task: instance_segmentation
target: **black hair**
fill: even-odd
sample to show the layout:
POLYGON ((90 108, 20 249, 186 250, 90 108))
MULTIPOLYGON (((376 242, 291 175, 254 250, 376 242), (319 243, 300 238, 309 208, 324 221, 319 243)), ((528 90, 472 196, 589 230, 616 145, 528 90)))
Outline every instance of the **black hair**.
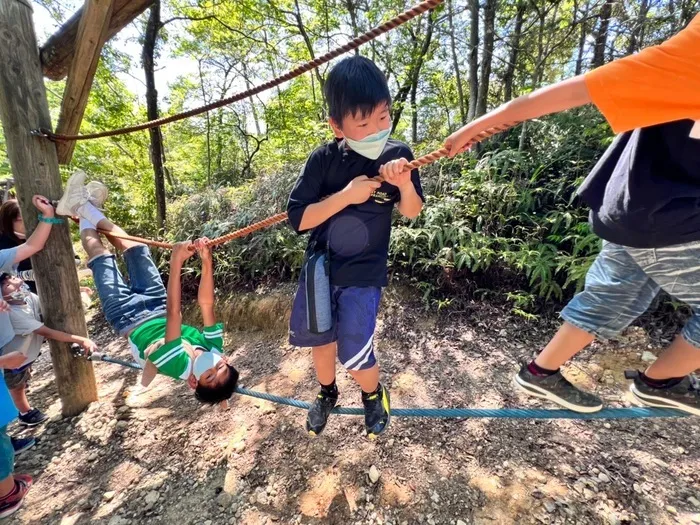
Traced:
POLYGON ((213 405, 227 400, 232 396, 236 389, 239 376, 239 372, 230 364, 226 364, 229 370, 228 379, 222 383, 215 386, 205 386, 198 384, 195 390, 195 396, 197 400, 205 404, 213 405))
POLYGON ((0 285, 2 285, 5 281, 11 277, 12 276, 8 273, 4 273, 0 274, 0 285))
POLYGON ((334 66, 328 76, 324 88, 324 93, 328 104, 330 117, 341 127, 345 116, 359 114, 365 118, 381 104, 391 105, 391 96, 386 78, 376 64, 369 59, 360 55, 355 55, 344 59, 334 66))

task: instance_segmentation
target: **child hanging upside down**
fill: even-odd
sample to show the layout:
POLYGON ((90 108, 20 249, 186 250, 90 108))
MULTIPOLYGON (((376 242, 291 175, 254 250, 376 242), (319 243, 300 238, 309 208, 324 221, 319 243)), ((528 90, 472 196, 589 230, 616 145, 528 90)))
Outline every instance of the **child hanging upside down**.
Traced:
POLYGON ((127 338, 135 359, 144 369, 141 385, 147 387, 158 373, 186 381, 200 402, 213 404, 227 401, 235 391, 239 373, 222 355, 223 339, 223 324, 216 322, 214 311, 213 263, 210 248, 206 246, 206 239, 175 244, 170 261, 170 274, 167 291, 146 245, 105 234, 116 249, 121 250, 126 264, 129 280, 128 285, 119 270, 116 258, 102 243, 97 229, 125 236, 124 230, 109 221, 100 210, 106 196, 106 191, 96 192, 94 181, 90 192, 84 185, 85 173, 78 171, 68 181, 65 192, 57 207, 58 215, 79 216, 82 244, 88 255, 88 266, 91 270, 106 319, 118 334, 127 338), (181 272, 183 264, 196 250, 202 259, 202 270, 198 298, 205 328, 201 331, 181 322, 181 272))

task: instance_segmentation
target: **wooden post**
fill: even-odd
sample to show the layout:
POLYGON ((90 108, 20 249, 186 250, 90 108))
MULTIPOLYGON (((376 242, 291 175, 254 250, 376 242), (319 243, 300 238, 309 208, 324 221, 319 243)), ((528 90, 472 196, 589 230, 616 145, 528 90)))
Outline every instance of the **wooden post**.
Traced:
MULTIPOLYGON (((73 58, 75 49, 76 37, 82 14, 83 9, 79 10, 48 39, 41 48, 41 58, 43 66, 44 75, 53 80, 61 80, 67 76, 73 58)), ((110 39, 149 7, 153 0, 114 0, 113 14, 110 22, 106 40, 110 39)))
MULTIPOLYGON (((82 11, 82 15, 75 43, 75 54, 70 69, 63 96, 60 114, 56 130, 58 134, 72 135, 79 132, 82 120, 99 60, 101 51, 106 38, 113 8, 113 0, 86 0, 82 11)), ((57 142, 57 152, 59 164, 69 164, 71 160, 75 146, 75 141, 57 142)))
MULTIPOLYGON (((32 17, 31 0, 0 0, 0 107, 0 116, 24 221, 29 233, 37 226, 37 212, 30 202, 33 194, 42 194, 51 199, 60 198, 62 190, 55 145, 46 139, 32 136, 30 130, 42 127, 51 129, 50 117, 32 17)), ((46 246, 32 261, 42 305, 44 321, 48 327, 79 335, 87 334, 68 225, 55 225, 46 246)), ((63 415, 70 416, 78 414, 98 398, 92 363, 72 357, 68 344, 50 341, 50 349, 63 415)))

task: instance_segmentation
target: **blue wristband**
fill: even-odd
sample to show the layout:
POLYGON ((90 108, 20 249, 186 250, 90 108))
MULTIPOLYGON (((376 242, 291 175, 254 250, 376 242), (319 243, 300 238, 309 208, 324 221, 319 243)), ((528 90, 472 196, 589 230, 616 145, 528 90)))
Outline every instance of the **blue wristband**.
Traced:
POLYGON ((55 217, 44 217, 43 214, 39 213, 38 218, 39 222, 42 222, 50 224, 62 224, 65 222, 64 219, 55 217))

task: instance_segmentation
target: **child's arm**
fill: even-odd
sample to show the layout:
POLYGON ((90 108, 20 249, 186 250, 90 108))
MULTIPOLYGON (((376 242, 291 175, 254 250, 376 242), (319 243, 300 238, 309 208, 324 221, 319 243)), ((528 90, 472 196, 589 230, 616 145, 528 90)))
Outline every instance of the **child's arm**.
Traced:
POLYGON ((141 385, 145 388, 149 386, 158 374, 158 370, 156 366, 150 361, 146 360, 145 364, 141 378, 141 385))
MULTIPOLYGON (((32 234, 26 241, 18 247, 14 262, 15 264, 31 257, 42 249, 48 239, 51 229, 52 223, 40 222, 32 234)), ((46 218, 54 218, 54 208, 44 196, 35 195, 32 200, 33 204, 42 214, 46 218)))
POLYGON ((303 213, 299 228, 302 231, 309 230, 323 223, 331 217, 350 205, 356 204, 360 204, 368 200, 372 193, 381 186, 381 183, 363 175, 355 178, 342 190, 319 202, 307 206, 303 213))
POLYGON ((181 327, 182 323, 181 310, 181 274, 183 262, 194 254, 191 241, 177 243, 174 247, 171 255, 170 266, 170 273, 168 282, 166 308, 166 325, 165 342, 167 343, 175 340, 181 337, 181 327))
POLYGON ((216 322, 214 310, 215 299, 213 269, 213 263, 211 247, 205 245, 208 239, 204 238, 198 240, 194 243, 202 261, 202 271, 198 293, 198 303, 202 314, 203 322, 205 327, 213 326, 216 322))
POLYGON ((578 76, 540 89, 502 105, 489 113, 466 125, 448 137, 445 144, 451 158, 464 151, 466 146, 480 134, 492 128, 505 126, 584 105, 592 101, 583 76, 578 76))
POLYGON ((97 345, 91 340, 81 336, 69 334, 61 331, 49 328, 44 325, 36 330, 35 333, 45 338, 68 343, 77 343, 87 351, 92 352, 97 350, 97 345))
POLYGON ((7 354, 0 356, 0 369, 10 369, 10 370, 18 368, 23 364, 26 359, 25 355, 18 351, 14 351, 7 354))
POLYGON ((423 207, 423 199, 418 193, 412 179, 412 175, 411 170, 407 170, 406 166, 409 162, 405 157, 388 162, 380 167, 379 172, 386 182, 398 187, 400 194, 400 200, 398 206, 399 212, 405 217, 412 219, 416 218, 420 213, 423 207))

